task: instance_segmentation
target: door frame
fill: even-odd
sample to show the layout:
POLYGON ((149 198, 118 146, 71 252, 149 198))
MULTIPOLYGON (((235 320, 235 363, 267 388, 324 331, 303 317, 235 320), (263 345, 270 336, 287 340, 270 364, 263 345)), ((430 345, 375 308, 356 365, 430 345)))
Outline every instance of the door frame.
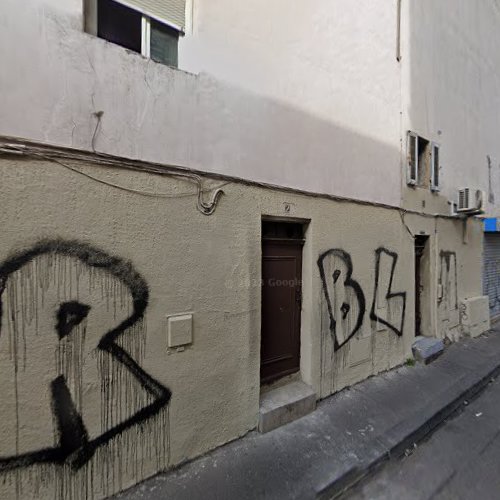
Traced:
MULTIPOLYGON (((438 285, 439 271, 438 266, 439 262, 438 253, 439 247, 437 234, 431 234, 427 231, 422 231, 414 235, 426 238, 425 248, 422 257, 424 261, 421 267, 421 281, 424 288, 424 292, 421 298, 421 333, 423 336, 440 339, 438 301, 438 285)), ((415 252, 415 238, 413 244, 413 252, 415 252)), ((415 295, 415 285, 412 292, 415 295)), ((414 318, 414 326, 416 322, 416 318, 414 318)), ((417 335, 416 330, 413 334, 417 335)), ((414 255, 413 260, 416 260, 414 255)), ((416 296, 413 300, 416 301, 416 296)))
POLYGON ((309 324, 311 320, 311 303, 312 299, 311 292, 312 287, 311 240, 309 236, 311 220, 305 218, 274 216, 272 215, 262 215, 260 223, 260 235, 259 246, 260 250, 259 269, 259 275, 262 280, 262 262, 263 258, 262 247, 263 240, 262 227, 264 222, 293 223, 302 225, 302 265, 301 274, 302 288, 301 293, 300 328, 299 334, 300 342, 299 364, 300 366, 299 371, 288 376, 286 375, 270 383, 266 382, 262 383, 260 376, 261 357, 260 352, 260 348, 262 341, 262 287, 259 287, 259 303, 260 307, 259 330, 259 361, 258 365, 260 386, 269 388, 275 385, 280 385, 290 377, 294 380, 297 379, 301 380, 312 385, 314 376, 313 372, 315 365, 312 361, 312 354, 309 324))

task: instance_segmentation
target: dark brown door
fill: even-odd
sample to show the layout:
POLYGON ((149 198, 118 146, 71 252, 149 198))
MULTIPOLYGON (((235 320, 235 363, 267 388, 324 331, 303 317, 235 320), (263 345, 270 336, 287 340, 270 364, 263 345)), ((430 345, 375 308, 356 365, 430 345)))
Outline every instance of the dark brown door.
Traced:
POLYGON ((261 383, 270 382, 281 377, 298 371, 300 367, 300 330, 301 296, 302 239, 266 238, 264 234, 262 250, 262 313, 261 340, 261 383))
POLYGON ((422 309, 422 293, 423 289, 422 278, 422 267, 421 263, 428 237, 423 235, 417 235, 415 238, 415 336, 421 335, 422 309))

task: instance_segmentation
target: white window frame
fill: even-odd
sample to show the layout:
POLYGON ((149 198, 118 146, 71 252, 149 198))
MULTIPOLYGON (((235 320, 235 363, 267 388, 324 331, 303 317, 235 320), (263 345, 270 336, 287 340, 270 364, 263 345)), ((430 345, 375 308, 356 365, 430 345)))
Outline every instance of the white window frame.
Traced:
POLYGON ((419 167, 418 162, 419 155, 418 148, 418 134, 408 130, 407 139, 407 184, 411 186, 417 186, 418 182, 419 167), (414 171, 414 176, 412 176, 412 168, 411 147, 411 141, 414 141, 414 150, 415 156, 413 160, 415 168, 414 171))
POLYGON ((432 141, 431 146, 431 181, 430 183, 431 191, 436 192, 440 191, 439 183, 440 185, 440 164, 439 166, 440 158, 440 145, 432 141), (435 155, 436 149, 438 152, 438 165, 435 164, 435 155), (436 175, 435 169, 437 168, 438 183, 435 183, 436 175))
POLYGON ((194 0, 186 0, 185 5, 185 26, 184 33, 181 33, 181 37, 183 35, 192 35, 193 33, 194 15, 194 0))

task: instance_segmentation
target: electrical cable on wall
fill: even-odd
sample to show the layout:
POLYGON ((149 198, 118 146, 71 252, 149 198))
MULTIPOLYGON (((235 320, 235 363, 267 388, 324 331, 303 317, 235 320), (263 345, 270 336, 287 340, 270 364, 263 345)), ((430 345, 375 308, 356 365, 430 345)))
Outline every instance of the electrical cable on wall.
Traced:
MULTIPOLYGON (((173 193, 158 193, 130 188, 101 179, 78 169, 65 163, 57 158, 51 156, 24 145, 14 144, 2 144, 0 147, 0 152, 10 154, 25 155, 38 158, 55 163, 73 172, 105 185, 128 192, 144 196, 162 198, 180 198, 193 196, 197 196, 197 209, 203 214, 208 216, 214 213, 220 198, 224 192, 221 188, 226 185, 230 184, 230 182, 225 182, 209 189, 203 187, 203 178, 197 174, 174 171, 169 172, 164 169, 146 168, 140 168, 135 165, 128 164, 121 166, 130 170, 153 173, 157 175, 166 175, 188 181, 196 184, 197 190, 195 193, 191 192, 172 194, 173 193), (205 201, 203 195, 208 192, 213 192, 209 201, 205 201)), ((91 162, 101 165, 118 167, 115 162, 99 157, 91 162)), ((78 161, 82 161, 78 154, 67 154, 68 159, 78 161)))
POLYGON ((406 229, 412 238, 414 238, 414 234, 413 234, 408 226, 405 221, 404 217, 407 212, 406 210, 400 209, 398 211, 403 225, 404 225, 406 229))

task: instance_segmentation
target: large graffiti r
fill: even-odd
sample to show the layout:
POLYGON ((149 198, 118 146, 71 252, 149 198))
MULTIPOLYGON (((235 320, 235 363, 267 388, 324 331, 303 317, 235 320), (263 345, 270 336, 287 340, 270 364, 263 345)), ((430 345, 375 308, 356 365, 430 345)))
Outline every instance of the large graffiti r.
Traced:
POLYGON ((80 468, 91 459, 97 449, 125 431, 150 419, 170 403, 171 392, 140 366, 140 355, 131 347, 141 327, 149 298, 148 284, 129 262, 79 241, 67 240, 43 240, 31 247, 15 254, 0 265, 0 367, 14 385, 14 391, 4 386, 0 391, 0 397, 14 400, 17 424, 15 440, 9 435, 1 436, 2 450, 8 450, 4 457, 0 451, 0 472, 41 463, 70 466, 74 469, 80 468), (85 398, 93 398, 87 391, 101 379, 101 391, 97 384, 97 399, 101 398, 101 409, 85 409, 85 398), (38 430, 36 439, 23 439, 23 426, 29 417, 31 427, 39 429, 53 429, 53 438, 38 430), (32 407, 41 414, 32 416, 23 411, 23 405, 29 405, 33 394, 41 401, 32 407), (41 348, 46 354, 55 353, 57 362, 52 365, 39 353, 41 348), (48 398, 42 405, 42 398, 48 398))

